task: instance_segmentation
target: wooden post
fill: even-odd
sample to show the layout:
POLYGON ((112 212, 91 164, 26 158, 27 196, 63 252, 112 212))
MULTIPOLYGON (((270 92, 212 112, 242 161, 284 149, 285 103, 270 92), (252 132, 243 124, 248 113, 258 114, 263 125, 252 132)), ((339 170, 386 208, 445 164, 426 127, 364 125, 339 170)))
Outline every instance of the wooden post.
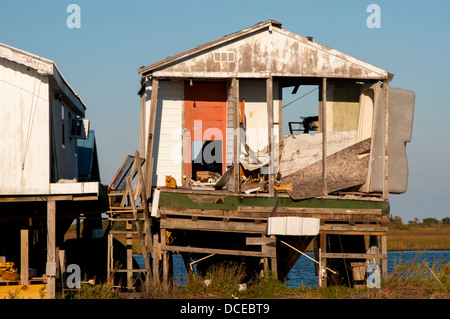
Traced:
POLYGON ((156 231, 153 235, 153 250, 152 254, 153 258, 153 282, 155 285, 160 282, 159 269, 159 240, 158 236, 159 236, 157 232, 156 231))
POLYGON ((327 276, 326 263, 327 265, 326 258, 322 258, 322 254, 326 254, 326 234, 320 234, 320 238, 319 259, 319 287, 327 287, 327 276))
POLYGON ((47 202, 47 262, 46 266, 47 284, 47 299, 54 299, 56 295, 56 202, 51 200, 47 202))
MULTIPOLYGON (((127 179, 126 191, 128 194, 129 199, 129 203, 131 206, 136 227, 140 241, 142 254, 144 261, 145 269, 147 270, 146 279, 146 284, 149 288, 150 269, 150 265, 148 259, 146 242, 145 242, 143 233, 142 226, 138 218, 136 205, 134 199, 134 193, 132 187, 132 177, 128 175, 127 179)), ((127 269, 133 269, 132 268, 127 269)))
MULTIPOLYGON (((126 256, 127 264, 126 268, 128 269, 132 269, 133 267, 133 261, 132 240, 132 221, 127 219, 126 224, 126 232, 127 230, 126 237, 126 256)), ((130 289, 132 288, 132 276, 133 276, 132 272, 128 271, 127 274, 127 288, 130 289)))
POLYGON ((271 270, 276 279, 278 279, 277 261, 276 252, 276 239, 275 235, 270 235, 270 239, 271 238, 274 240, 275 244, 272 248, 271 246, 272 251, 275 253, 275 257, 271 257, 271 270))
POLYGON ((21 236, 21 269, 20 273, 21 285, 28 285, 29 275, 29 231, 27 226, 24 226, 21 230, 20 232, 21 236))
POLYGON ((327 79, 323 77, 322 86, 322 97, 321 120, 322 142, 322 175, 323 193, 324 197, 328 195, 327 182, 327 174, 326 170, 327 168, 326 164, 327 160, 327 128, 326 113, 327 105, 326 107, 327 100, 326 96, 327 92, 327 79))
POLYGON ((107 257, 107 279, 109 283, 113 283, 112 273, 114 261, 113 260, 113 235, 110 231, 108 234, 108 238, 107 257))
MULTIPOLYGON (((162 253, 162 257, 163 285, 165 288, 168 283, 168 259, 167 261, 168 252, 165 250, 163 250, 162 253)), ((166 229, 161 228, 160 231, 161 244, 164 246, 166 243, 165 244, 166 234, 166 229)))
POLYGON ((266 95, 267 105, 268 127, 268 144, 269 164, 269 168, 268 166, 269 171, 268 173, 269 183, 268 187, 269 195, 274 195, 274 158, 273 149, 274 145, 273 130, 273 78, 269 77, 266 81, 266 95))
MULTIPOLYGON (((382 278, 387 278, 388 273, 387 264, 388 261, 387 258, 382 258, 381 261, 381 272, 382 278)), ((381 254, 387 256, 387 236, 385 235, 381 235, 381 254)))
POLYGON ((156 116, 158 98, 159 78, 152 78, 152 86, 151 107, 149 121, 148 136, 146 150, 146 155, 145 160, 146 158, 145 169, 145 186, 147 194, 147 198, 151 197, 152 184, 153 170, 153 153, 154 135, 156 116))
POLYGON ((389 198, 389 148, 388 144, 389 138, 389 82, 385 80, 383 87, 385 100, 384 111, 384 121, 385 119, 384 128, 384 153, 383 170, 384 174, 383 183, 383 198, 386 202, 389 198))
POLYGON ((139 145, 139 149, 140 153, 145 154, 146 144, 146 134, 145 136, 146 130, 145 131, 146 123, 146 98, 147 96, 145 88, 146 86, 146 81, 144 78, 144 82, 143 87, 144 89, 140 96, 140 132, 139 145))
POLYGON ((148 242, 148 246, 151 250, 152 245, 151 226, 151 221, 149 215, 149 210, 147 198, 144 194, 147 194, 146 186, 144 182, 144 177, 141 166, 142 165, 141 161, 140 152, 136 151, 135 154, 135 162, 138 174, 138 178, 141 182, 142 205, 144 209, 143 216, 144 214, 144 224, 146 235, 146 242, 148 242))
POLYGON ((240 159, 240 136, 239 111, 240 113, 239 104, 239 80, 236 78, 232 78, 232 90, 233 112, 233 120, 234 138, 233 142, 234 144, 233 169, 234 191, 235 193, 239 193, 240 173, 239 161, 240 159))

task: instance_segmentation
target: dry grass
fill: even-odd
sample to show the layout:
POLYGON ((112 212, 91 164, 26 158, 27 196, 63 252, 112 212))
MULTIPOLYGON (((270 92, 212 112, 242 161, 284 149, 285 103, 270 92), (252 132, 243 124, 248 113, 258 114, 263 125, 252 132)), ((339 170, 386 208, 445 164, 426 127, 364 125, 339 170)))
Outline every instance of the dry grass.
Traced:
POLYGON ((399 229, 389 230, 387 236, 388 251, 417 250, 421 251, 426 250, 450 250, 450 227, 432 227, 428 228, 420 227, 415 227, 410 229, 399 229))

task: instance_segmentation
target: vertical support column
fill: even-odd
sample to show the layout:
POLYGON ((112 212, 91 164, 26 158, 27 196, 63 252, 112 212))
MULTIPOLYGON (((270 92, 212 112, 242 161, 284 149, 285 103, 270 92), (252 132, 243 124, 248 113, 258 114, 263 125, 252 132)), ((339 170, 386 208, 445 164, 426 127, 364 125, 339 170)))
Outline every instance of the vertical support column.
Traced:
POLYGON ((384 178, 383 179, 383 198, 386 202, 389 198, 389 147, 388 143, 389 139, 389 82, 385 81, 383 86, 385 102, 384 100, 384 149, 383 174, 384 178))
POLYGON ((28 285, 29 275, 29 231, 27 225, 23 226, 20 232, 21 238, 21 270, 20 275, 21 285, 28 285))
POLYGON ((326 266, 327 268, 326 262, 326 258, 323 258, 321 254, 326 253, 326 234, 319 234, 320 238, 319 239, 320 243, 319 254, 319 287, 327 287, 327 273, 326 266))
MULTIPOLYGON (((163 284, 164 286, 168 284, 168 263, 167 256, 168 258, 168 253, 166 250, 162 250, 162 264, 163 280, 163 284)), ((166 229, 161 229, 160 232, 161 243, 163 246, 167 243, 165 243, 166 237, 166 229)))
POLYGON ((273 126, 273 78, 269 77, 266 81, 266 95, 267 105, 268 127, 268 143, 269 165, 269 169, 268 173, 269 183, 268 187, 269 195, 274 195, 274 158, 273 149, 274 145, 273 126))
MULTIPOLYGON (((132 220, 127 220, 126 223, 126 232, 127 230, 126 237, 126 247, 127 251, 126 256, 127 264, 126 268, 129 269, 133 269, 133 265, 132 238, 132 220)), ((132 289, 133 284, 132 282, 132 278, 133 274, 130 270, 127 273, 127 287, 128 289, 132 289)))
MULTIPOLYGON (((382 258, 381 261, 381 272, 382 278, 387 278, 388 273, 387 266, 387 262, 388 262, 387 258, 382 258)), ((387 256, 387 236, 385 235, 381 235, 381 254, 387 256)))
POLYGON ((47 284, 47 299, 54 299, 56 294, 56 202, 50 199, 47 203, 47 262, 46 266, 47 284))
POLYGON ((232 95, 233 107, 233 118, 234 140, 234 150, 233 163, 234 167, 233 169, 234 191, 235 193, 239 193, 240 171, 239 163, 240 143, 239 128, 240 130, 239 119, 239 80, 236 78, 232 78, 232 91, 233 97, 232 95))
POLYGON ((144 82, 142 85, 141 93, 140 98, 140 131, 139 148, 139 152, 143 154, 145 154, 146 146, 146 134, 145 136, 146 130, 146 104, 146 96, 147 98, 146 89, 146 78, 143 78, 144 82))
MULTIPOLYGON (((114 263, 113 256, 113 235, 110 231, 108 234, 108 238, 107 257, 107 279, 109 283, 113 283, 112 272, 114 263)), ((111 224, 111 228, 112 230, 112 226, 111 224)))
POLYGON ((156 231, 153 235, 153 251, 152 255, 153 267, 153 283, 156 284, 160 282, 159 267, 159 236, 157 232, 156 231))
POLYGON ((322 86, 322 97, 321 120, 322 142, 322 175, 323 193, 324 197, 328 195, 327 182, 327 171, 326 173, 327 167, 326 163, 327 161, 327 125, 326 116, 327 116, 326 112, 327 106, 326 108, 327 98, 326 96, 327 92, 327 79, 323 77, 322 86))
POLYGON ((273 239, 274 244, 275 245, 271 247, 273 254, 274 252, 275 257, 271 257, 271 268, 272 272, 276 279, 278 279, 277 259, 276 250, 276 239, 275 235, 270 235, 270 238, 273 239))
POLYGON ((145 181, 145 186, 147 194, 147 198, 151 197, 152 186, 153 168, 153 156, 154 134, 158 98, 159 78, 152 78, 152 89, 151 104, 148 133, 147 140, 146 150, 146 154, 145 159, 146 159, 145 168, 145 173, 144 177, 145 181))

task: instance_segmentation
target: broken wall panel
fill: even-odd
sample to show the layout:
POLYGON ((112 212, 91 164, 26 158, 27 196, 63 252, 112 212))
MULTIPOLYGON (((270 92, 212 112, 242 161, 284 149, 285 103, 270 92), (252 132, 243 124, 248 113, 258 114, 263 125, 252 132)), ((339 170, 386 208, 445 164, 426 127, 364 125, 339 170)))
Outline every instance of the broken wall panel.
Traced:
MULTIPOLYGON (((283 145, 279 172, 283 178, 283 176, 287 176, 314 163, 322 160, 322 133, 317 133, 313 135, 307 134, 285 135, 283 138, 283 145)), ((329 156, 356 143, 356 131, 339 131, 335 132, 331 132, 327 134, 327 152, 329 156)))
MULTIPOLYGON (((408 166, 406 150, 406 143, 411 141, 415 98, 414 92, 407 90, 389 87, 389 97, 389 147, 388 151, 389 161, 389 193, 399 194, 406 192, 408 181, 408 166)), ((375 114, 377 123, 374 139, 373 154, 371 189, 372 192, 381 192, 383 189, 383 182, 384 124, 384 105, 381 106, 375 114)), ((381 93, 380 101, 384 101, 384 93, 381 93)))
MULTIPOLYGON (((329 193, 334 191, 346 189, 365 184, 367 177, 369 162, 369 155, 371 139, 367 139, 363 141, 352 145, 327 157, 327 169, 326 173, 327 179, 327 189, 329 193)), ((316 197, 323 195, 322 172, 322 161, 318 161, 284 177, 281 178, 280 182, 285 183, 292 183, 292 190, 286 191, 293 199, 297 200, 316 197)))

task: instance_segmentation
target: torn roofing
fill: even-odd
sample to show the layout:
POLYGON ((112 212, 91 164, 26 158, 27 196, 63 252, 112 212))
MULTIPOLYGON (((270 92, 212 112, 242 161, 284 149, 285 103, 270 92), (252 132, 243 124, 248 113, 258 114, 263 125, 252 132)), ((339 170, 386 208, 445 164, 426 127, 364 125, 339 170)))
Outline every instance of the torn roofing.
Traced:
MULTIPOLYGON (((198 66, 202 63, 198 57, 214 50, 228 46, 231 48, 233 43, 241 42, 246 51, 241 57, 242 65, 250 61, 263 56, 258 51, 264 51, 266 60, 258 65, 254 71, 260 74, 267 74, 275 76, 292 76, 335 77, 358 78, 358 74, 365 78, 379 80, 391 80, 393 75, 385 70, 313 41, 310 37, 307 38, 281 28, 281 23, 272 20, 268 20, 210 42, 209 42, 150 65, 139 69, 138 74, 145 76, 153 74, 175 74, 187 60, 198 66), (263 31, 270 31, 264 34, 266 47, 254 48, 249 50, 257 50, 249 55, 247 43, 257 40, 245 40, 254 38, 263 31), (284 39, 282 43, 273 42, 268 35, 274 32, 279 35, 276 39, 284 39), (276 48, 268 48, 267 43, 272 46, 276 48), (268 53, 272 50, 272 54, 268 53)), ((245 76, 245 71, 241 73, 239 69, 234 69, 230 74, 245 76)), ((186 68, 184 74, 189 71, 195 76, 197 70, 186 68)), ((210 72, 206 66, 202 72, 210 72)))
POLYGON ((16 63, 21 64, 29 68, 36 70, 38 74, 50 76, 50 84, 59 88, 60 93, 64 94, 77 109, 84 115, 84 111, 86 110, 86 106, 79 95, 77 94, 65 79, 54 62, 44 58, 22 50, 0 43, 0 57, 16 63))

